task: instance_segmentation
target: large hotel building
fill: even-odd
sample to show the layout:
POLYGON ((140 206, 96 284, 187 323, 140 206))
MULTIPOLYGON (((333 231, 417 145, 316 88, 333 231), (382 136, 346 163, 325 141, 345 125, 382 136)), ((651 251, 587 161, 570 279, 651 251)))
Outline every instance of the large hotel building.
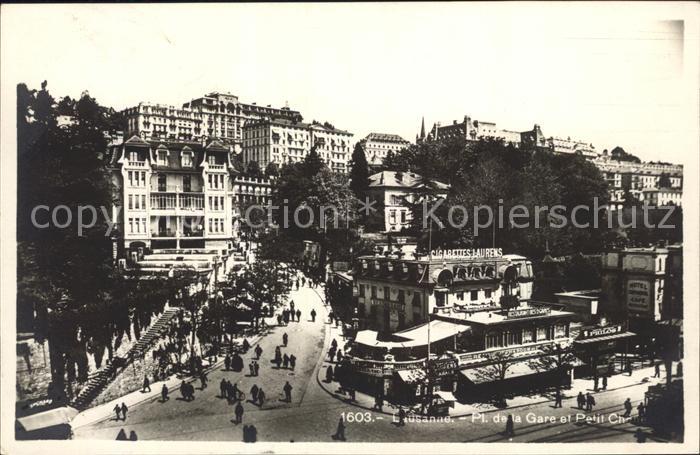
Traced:
POLYGON ((365 154, 368 164, 372 168, 376 168, 382 165, 384 160, 389 152, 396 154, 410 145, 410 142, 395 134, 375 133, 371 133, 359 142, 365 154))
POLYGON ((302 117, 300 113, 287 107, 277 108, 240 102, 237 96, 226 93, 214 92, 185 103, 180 107, 147 103, 141 103, 124 111, 126 122, 125 138, 136 135, 145 140, 155 139, 179 141, 219 139, 225 146, 233 146, 239 152, 243 136, 243 128, 248 121, 263 119, 287 119, 291 121, 301 121, 302 117))
POLYGON ((344 173, 348 171, 348 163, 350 159, 353 134, 336 128, 327 123, 323 124, 316 122, 309 124, 287 119, 265 119, 248 122, 243 129, 243 146, 242 157, 245 164, 255 160, 262 170, 271 163, 279 165, 302 161, 314 147, 319 155, 334 172, 344 173))

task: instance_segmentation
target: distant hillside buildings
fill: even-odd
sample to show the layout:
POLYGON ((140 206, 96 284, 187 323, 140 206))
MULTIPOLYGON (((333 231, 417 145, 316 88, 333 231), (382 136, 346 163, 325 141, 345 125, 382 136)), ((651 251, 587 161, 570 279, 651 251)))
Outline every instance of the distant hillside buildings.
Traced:
POLYGON ((360 141, 360 143, 364 152, 369 166, 373 168, 381 166, 385 157, 390 152, 396 154, 410 145, 410 142, 395 134, 377 133, 370 133, 365 138, 360 141))

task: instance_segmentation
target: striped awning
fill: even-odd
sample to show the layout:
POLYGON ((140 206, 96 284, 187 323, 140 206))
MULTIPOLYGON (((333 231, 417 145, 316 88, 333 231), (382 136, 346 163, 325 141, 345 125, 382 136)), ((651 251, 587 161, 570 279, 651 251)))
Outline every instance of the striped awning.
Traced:
POLYGON ((588 344, 600 342, 604 342, 611 341, 624 338, 628 338, 636 335, 635 333, 627 331, 627 332, 620 333, 599 337, 585 339, 579 340, 574 340, 575 343, 580 344, 588 344))

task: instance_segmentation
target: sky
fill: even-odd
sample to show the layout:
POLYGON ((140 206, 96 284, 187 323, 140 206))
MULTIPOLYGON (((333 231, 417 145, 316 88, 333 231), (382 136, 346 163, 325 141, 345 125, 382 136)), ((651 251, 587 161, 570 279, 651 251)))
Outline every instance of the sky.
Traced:
POLYGON ((44 79, 53 95, 78 97, 85 89, 101 103, 121 110, 141 101, 177 105, 215 90, 239 95, 240 101, 298 109, 306 120, 328 121, 355 134, 356 141, 370 132, 395 133, 413 141, 424 116, 427 129, 438 121, 445 125, 468 115, 473 119, 495 122, 501 128, 523 132, 538 124, 546 136, 570 137, 593 143, 598 151, 618 145, 644 159, 686 163, 697 150, 697 4, 519 4, 507 3, 392 4, 94 5, 3 5, 2 26, 3 61, 12 65, 4 74, 3 84, 23 82, 36 89, 44 79))

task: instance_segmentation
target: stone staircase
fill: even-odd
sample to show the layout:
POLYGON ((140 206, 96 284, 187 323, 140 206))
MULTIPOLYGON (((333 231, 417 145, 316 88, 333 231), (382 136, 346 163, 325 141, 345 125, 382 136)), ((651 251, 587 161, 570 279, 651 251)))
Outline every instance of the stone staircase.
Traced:
POLYGON ((115 356, 106 363, 105 367, 90 374, 86 383, 72 402, 71 406, 81 411, 88 408, 90 404, 117 374, 120 369, 126 367, 132 359, 142 356, 147 350, 159 337, 163 335, 168 328, 170 322, 177 313, 179 308, 166 308, 156 321, 123 356, 115 356))

